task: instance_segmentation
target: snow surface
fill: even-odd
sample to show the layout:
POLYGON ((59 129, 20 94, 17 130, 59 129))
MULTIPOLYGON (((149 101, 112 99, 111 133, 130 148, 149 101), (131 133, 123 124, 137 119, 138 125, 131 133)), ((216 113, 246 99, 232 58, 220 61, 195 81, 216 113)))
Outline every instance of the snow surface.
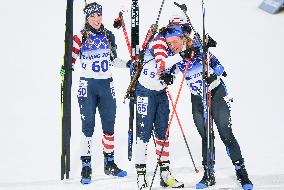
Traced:
MULTIPOLYGON (((28 0, 24 1, 2 1, 0 8, 0 24, 1 60, 0 79, 1 83, 0 108, 1 113, 0 126, 0 190, 51 190, 104 189, 125 190, 136 189, 135 161, 129 162, 127 156, 128 104, 123 104, 123 98, 129 82, 128 71, 124 69, 112 69, 117 98, 117 115, 115 132, 116 160, 119 166, 128 171, 129 176, 121 179, 103 175, 103 161, 101 140, 102 134, 100 119, 98 114, 94 137, 93 160, 93 183, 85 187, 79 183, 80 175, 80 146, 81 124, 76 95, 79 77, 78 65, 76 65, 73 78, 71 162, 71 180, 60 181, 60 134, 61 129, 60 96, 60 85, 61 79, 59 73, 64 52, 65 13, 66 7, 65 1, 52 0, 46 1, 28 0)), ((258 8, 262 0, 225 0, 205 1, 206 11, 206 30, 218 43, 218 47, 211 49, 225 67, 228 75, 225 79, 230 95, 235 99, 232 107, 233 129, 241 147, 247 168, 256 190, 284 189, 284 174, 283 127, 283 83, 284 11, 272 16, 258 8)), ((172 172, 179 180, 185 182, 186 189, 193 189, 202 176, 202 172, 195 173, 175 118, 170 132, 172 172)), ((192 119, 189 89, 184 85, 177 109, 196 164, 201 170, 201 141, 192 119)), ((225 152, 225 148, 217 134, 216 137, 216 185, 210 189, 234 190, 241 188, 236 179, 232 165, 225 152)), ((130 8, 130 0, 99 0, 103 6, 105 26, 113 31, 117 39, 119 58, 129 59, 122 31, 113 29, 112 24, 121 8, 130 8)), ((141 44, 148 28, 155 20, 162 0, 140 0, 140 38, 141 44)), ((201 1, 190 1, 178 0, 179 3, 186 3, 194 26, 201 34, 202 24, 201 1)), ((74 30, 79 31, 84 20, 82 12, 84 1, 74 1, 74 30)), ((159 26, 164 26, 172 13, 181 11, 173 5, 173 0, 166 0, 159 26)), ((151 179, 156 161, 153 144, 151 141, 148 152, 148 178, 151 179)), ((169 89, 175 98, 181 77, 169 89)), ((130 33, 130 12, 124 16, 130 33)), ((160 189, 157 176, 153 189, 160 189)))

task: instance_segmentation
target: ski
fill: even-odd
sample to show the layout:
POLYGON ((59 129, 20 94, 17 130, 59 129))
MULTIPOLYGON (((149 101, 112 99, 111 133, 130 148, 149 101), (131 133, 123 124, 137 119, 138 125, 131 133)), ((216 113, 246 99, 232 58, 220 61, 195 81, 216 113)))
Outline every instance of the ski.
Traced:
POLYGON ((208 41, 210 40, 209 36, 206 36, 205 29, 205 12, 204 1, 202 0, 202 13, 203 31, 202 50, 202 54, 203 74, 203 95, 202 99, 203 103, 204 119, 204 125, 206 134, 207 142, 207 158, 206 163, 208 168, 213 168, 215 157, 214 137, 213 124, 212 116, 211 103, 211 91, 209 90, 209 86, 207 83, 206 78, 210 76, 209 69, 209 62, 210 60, 208 56, 208 51, 209 45, 208 41))
MULTIPOLYGON (((138 0, 132 0, 131 11, 131 58, 133 62, 138 61, 139 59, 139 13, 139 9, 138 0)), ((132 158, 133 136, 133 132, 134 114, 135 104, 135 100, 132 98, 129 103, 129 120, 128 139, 128 156, 129 162, 132 158)), ((131 80, 133 77, 134 65, 132 64, 130 67, 130 72, 131 80)))
MULTIPOLYGON (((139 46, 138 46, 132 45, 131 47, 130 43, 126 29, 125 23, 123 18, 123 14, 124 13, 120 12, 119 17, 115 19, 113 26, 118 29, 122 27, 124 35, 125 40, 127 45, 130 57, 132 61, 132 65, 129 65, 130 69, 130 71, 131 81, 126 94, 125 99, 128 98, 130 99, 130 113, 129 121, 130 127, 128 133, 128 143, 129 147, 128 156, 129 161, 131 161, 132 156, 133 134, 134 109, 131 109, 132 107, 134 108, 135 102, 134 95, 135 87, 143 67, 143 62, 142 58, 146 48, 156 32, 156 28, 153 24, 148 31, 142 46, 142 51, 139 50, 139 46), (136 52, 137 53, 133 54, 132 53, 132 47, 136 47, 134 48, 133 48, 136 52), (138 50, 135 49, 138 48, 138 50)), ((137 32, 134 32, 133 36, 137 35, 137 32)), ((137 45, 140 43, 136 42, 137 45)), ((139 32, 139 27, 138 29, 138 34, 139 32)), ((139 22, 138 20, 138 24, 139 26, 139 22)))
POLYGON ((67 0, 66 19, 65 42, 65 50, 64 61, 62 67, 65 73, 61 73, 62 78, 61 79, 61 114, 62 118, 61 137, 61 180, 65 179, 69 179, 70 165, 70 149, 71 127, 71 97, 72 75, 72 58, 73 36, 73 0, 67 0))
POLYGON ((206 35, 205 30, 205 14, 204 1, 202 0, 202 9, 203 35, 203 39, 201 40, 200 36, 193 26, 189 17, 186 11, 187 11, 187 7, 185 4, 181 4, 181 5, 176 2, 174 2, 175 5, 181 9, 184 13, 190 26, 194 33, 195 38, 201 43, 202 47, 202 54, 203 76, 203 89, 202 96, 204 127, 206 132, 207 142, 207 163, 210 168, 213 164, 213 160, 215 160, 214 134, 213 127, 212 113, 211 106, 211 93, 207 84, 206 77, 209 76, 209 61, 210 61, 208 52, 208 48, 210 47, 214 47, 216 46, 216 42, 208 35, 206 35))

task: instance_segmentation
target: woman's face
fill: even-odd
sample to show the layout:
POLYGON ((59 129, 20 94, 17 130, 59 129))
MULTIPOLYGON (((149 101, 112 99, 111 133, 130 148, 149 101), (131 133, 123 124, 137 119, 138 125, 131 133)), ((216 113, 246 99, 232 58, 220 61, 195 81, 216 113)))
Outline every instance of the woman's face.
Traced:
POLYGON ((170 36, 172 37, 168 37, 166 40, 167 44, 172 51, 176 53, 178 53, 182 51, 183 47, 184 41, 181 37, 175 36, 170 36))
POLYGON ((101 14, 100 16, 96 13, 94 13, 88 17, 87 21, 94 29, 98 30, 100 27, 102 22, 102 18, 101 14))

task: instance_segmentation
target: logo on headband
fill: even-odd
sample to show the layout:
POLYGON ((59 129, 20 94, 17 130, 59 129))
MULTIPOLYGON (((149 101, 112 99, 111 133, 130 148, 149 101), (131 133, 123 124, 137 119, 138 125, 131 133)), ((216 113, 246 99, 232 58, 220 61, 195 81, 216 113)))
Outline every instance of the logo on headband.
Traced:
POLYGON ((102 6, 95 2, 93 3, 92 3, 86 6, 83 10, 86 17, 86 19, 91 15, 94 13, 97 13, 100 17, 102 14, 102 6))

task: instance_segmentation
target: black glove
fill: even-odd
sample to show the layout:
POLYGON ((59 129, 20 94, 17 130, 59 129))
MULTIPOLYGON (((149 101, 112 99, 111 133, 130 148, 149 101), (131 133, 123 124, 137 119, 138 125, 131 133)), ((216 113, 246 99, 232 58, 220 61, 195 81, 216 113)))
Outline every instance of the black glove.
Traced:
POLYGON ((213 38, 208 35, 207 34, 206 44, 206 48, 212 47, 216 47, 217 43, 213 38))
POLYGON ((226 77, 227 75, 226 71, 223 71, 222 76, 226 77))
POLYGON ((215 74, 211 74, 208 78, 206 75, 205 79, 207 83, 207 84, 211 85, 210 84, 217 79, 217 75, 214 73, 215 74))
POLYGON ((174 76, 172 74, 168 73, 161 73, 160 78, 160 80, 162 80, 168 85, 174 84, 173 83, 173 78, 174 76))
POLYGON ((113 24, 114 28, 115 28, 119 29, 122 25, 122 18, 119 16, 120 17, 116 18, 113 24))
POLYGON ((192 48, 187 48, 186 50, 182 51, 179 53, 180 55, 183 59, 187 59, 192 58, 195 54, 194 49, 192 48))
POLYGON ((126 64, 126 65, 129 69, 132 63, 132 60, 128 60, 126 64))
POLYGON ((193 38, 198 41, 200 38, 200 37, 199 33, 195 33, 193 38))

